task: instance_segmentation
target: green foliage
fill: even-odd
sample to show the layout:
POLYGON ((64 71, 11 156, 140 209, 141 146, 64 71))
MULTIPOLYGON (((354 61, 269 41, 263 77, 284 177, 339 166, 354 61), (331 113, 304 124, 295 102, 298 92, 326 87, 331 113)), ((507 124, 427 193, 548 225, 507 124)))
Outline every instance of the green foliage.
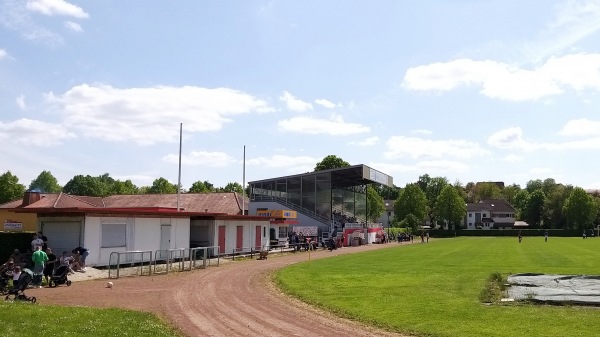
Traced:
POLYGON ((479 299, 482 303, 498 303, 504 294, 505 287, 504 286, 505 280, 501 273, 495 272, 490 274, 486 283, 480 294, 479 299))
POLYGON ((483 182, 475 185, 474 191, 475 195, 475 202, 478 202, 482 200, 497 199, 502 198, 502 193, 500 188, 495 183, 489 182, 483 182))
POLYGON ((30 184, 28 190, 39 190, 45 193, 57 193, 61 192, 62 188, 58 183, 57 179, 52 175, 50 171, 42 171, 30 184))
POLYGON ((552 238, 546 243, 542 237, 526 239, 519 245, 515 237, 503 238, 482 237, 478 238, 434 239, 428 244, 392 244, 391 248, 357 254, 349 254, 289 266, 277 273, 276 280, 287 293, 336 314, 412 336, 511 337, 552 336, 575 336, 596 337, 600 328, 597 308, 574 306, 544 306, 528 304, 482 306, 478 297, 490 278, 524 272, 537 272, 551 274, 600 274, 600 239, 552 238))
POLYGON ((368 185, 366 190, 367 198, 367 217, 370 221, 375 222, 379 219, 380 216, 384 213, 386 209, 384 200, 371 185, 368 185))
POLYGON ((425 193, 428 207, 428 210, 427 210, 430 221, 433 224, 437 223, 435 208, 435 204, 439 195, 443 188, 449 184, 447 178, 443 177, 431 177, 427 174, 426 174, 419 177, 417 184, 421 189, 425 193))
POLYGON ((515 202, 516 195, 521 191, 521 187, 517 184, 511 184, 513 185, 506 186, 501 190, 502 198, 505 200, 510 204, 514 206, 515 202))
POLYGON ((407 184, 404 189, 400 193, 398 198, 394 203, 394 210, 397 223, 402 221, 410 214, 414 216, 422 223, 427 213, 428 208, 427 203, 427 199, 424 192, 415 184, 407 184))
POLYGON ((571 193, 564 205, 563 210, 566 217, 568 226, 572 228, 585 229, 591 227, 591 225, 596 216, 597 210, 597 206, 593 198, 586 193, 582 188, 576 187, 571 193))
POLYGON ((211 192, 215 189, 214 188, 213 184, 212 184, 207 181, 201 182, 203 181, 197 181, 193 183, 188 192, 191 193, 204 193, 211 192))
POLYGON ((129 195, 138 194, 139 192, 139 188, 135 185, 133 184, 131 180, 122 181, 116 180, 116 182, 115 180, 110 188, 110 194, 113 195, 129 195))
POLYGON ((321 171, 331 169, 340 168, 344 167, 351 166, 349 163, 338 157, 334 155, 328 155, 319 162, 316 165, 314 171, 321 171))
POLYGON ((466 206, 464 201, 455 188, 450 185, 446 185, 441 191, 436 201, 435 208, 436 218, 448 225, 448 229, 458 229, 461 225, 466 213, 466 206))
POLYGON ((109 190, 110 186, 107 184, 106 179, 102 179, 99 177, 93 177, 89 175, 85 176, 81 175, 77 175, 68 182, 63 188, 63 192, 68 194, 86 196, 104 197, 109 195, 109 190))
POLYGON ((414 233, 419 229, 419 226, 421 226, 423 222, 423 218, 420 219, 416 217, 416 216, 412 214, 409 214, 404 217, 404 219, 399 223, 399 227, 408 229, 409 232, 414 233))
POLYGON ((170 183, 169 181, 162 177, 158 178, 153 181, 153 185, 148 189, 147 193, 152 194, 173 194, 177 193, 178 189, 177 190, 177 185, 175 184, 170 183))
POLYGON ((218 190, 218 191, 225 192, 235 192, 241 194, 243 193, 243 188, 239 183, 235 182, 229 182, 226 186, 218 190))
POLYGON ((396 200, 398 197, 401 189, 398 187, 394 185, 395 186, 389 187, 384 185, 376 184, 374 187, 378 194, 385 200, 396 200))
POLYGON ((544 192, 540 188, 530 193, 527 199, 524 215, 525 221, 531 226, 538 229, 541 225, 543 217, 545 213, 545 204, 546 204, 544 192))
POLYGON ((24 185, 20 184, 18 177, 14 176, 10 171, 8 171, 1 175, 0 176, 0 204, 6 203, 12 201, 23 198, 23 195, 25 191, 24 185))
POLYGON ((83 307, 65 307, 42 305, 32 305, 28 303, 16 303, 0 302, 0 311, 5 313, 18 312, 21 319, 17 319, 12 315, 0 315, 0 333, 4 336, 24 336, 35 334, 36 331, 47 336, 90 336, 107 337, 130 336, 173 337, 180 335, 173 328, 163 323, 156 317, 148 313, 117 309, 103 309, 83 307))

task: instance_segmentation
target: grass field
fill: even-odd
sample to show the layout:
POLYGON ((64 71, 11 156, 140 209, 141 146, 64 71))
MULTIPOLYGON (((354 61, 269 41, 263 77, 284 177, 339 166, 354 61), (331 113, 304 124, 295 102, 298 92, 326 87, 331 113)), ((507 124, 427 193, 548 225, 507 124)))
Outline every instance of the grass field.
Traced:
POLYGON ((600 336, 600 309, 591 307, 536 305, 531 304, 485 305, 478 300, 490 274, 498 272, 505 276, 515 273, 532 272, 570 274, 600 274, 600 238, 584 240, 580 238, 550 238, 546 244, 541 237, 526 237, 520 245, 515 238, 483 238, 433 239, 429 244, 399 245, 395 243, 389 244, 391 248, 359 254, 352 254, 293 265, 278 272, 275 279, 286 292, 305 301, 350 318, 392 330, 419 336, 479 336, 600 336))
POLYGON ((139 336, 172 337, 179 336, 175 330, 161 322, 158 318, 150 314, 117 309, 102 309, 82 307, 68 307, 46 306, 19 302, 11 303, 0 301, 0 335, 13 337, 24 336, 102 336, 110 337, 123 336, 139 336))

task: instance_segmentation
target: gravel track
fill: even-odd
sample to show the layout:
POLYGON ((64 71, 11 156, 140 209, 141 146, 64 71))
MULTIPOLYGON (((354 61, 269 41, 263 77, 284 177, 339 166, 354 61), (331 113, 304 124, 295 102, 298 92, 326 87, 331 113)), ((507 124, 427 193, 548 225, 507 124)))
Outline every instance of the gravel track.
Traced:
MULTIPOLYGON (((278 256, 271 256, 266 260, 252 260, 238 261, 200 270, 155 276, 133 277, 113 280, 113 289, 106 288, 107 279, 73 283, 71 287, 32 289, 27 291, 29 296, 36 296, 40 304, 54 304, 76 306, 115 307, 152 312, 170 322, 185 335, 190 336, 389 336, 403 336, 363 325, 334 315, 283 295, 273 284, 270 279, 272 272, 287 265, 308 260, 308 252, 278 256)), ((386 245, 372 245, 339 249, 332 252, 321 250, 311 253, 311 260, 332 256, 379 249, 398 245, 391 243, 386 245)))

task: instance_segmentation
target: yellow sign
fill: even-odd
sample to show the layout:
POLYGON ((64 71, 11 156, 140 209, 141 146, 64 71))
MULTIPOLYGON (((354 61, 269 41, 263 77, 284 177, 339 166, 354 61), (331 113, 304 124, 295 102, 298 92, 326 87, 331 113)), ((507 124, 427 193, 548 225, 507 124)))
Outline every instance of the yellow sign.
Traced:
POLYGON ((258 216, 262 216, 267 217, 280 219, 287 218, 297 218, 297 213, 296 211, 288 210, 258 210, 257 213, 258 216))

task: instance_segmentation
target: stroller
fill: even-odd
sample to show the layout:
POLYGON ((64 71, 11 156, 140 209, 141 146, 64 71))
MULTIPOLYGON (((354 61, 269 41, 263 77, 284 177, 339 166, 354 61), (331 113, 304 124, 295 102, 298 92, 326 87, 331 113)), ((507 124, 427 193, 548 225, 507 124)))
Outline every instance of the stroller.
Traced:
POLYGON ((15 300, 24 301, 28 301, 32 303, 36 302, 36 297, 30 297, 26 296, 24 292, 29 286, 33 279, 33 272, 28 269, 24 269, 19 278, 18 282, 18 286, 8 291, 8 295, 5 297, 5 301, 17 301, 15 300))
POLYGON ((66 284, 67 286, 71 286, 71 282, 67 277, 69 270, 69 266, 64 265, 60 265, 53 273, 53 274, 50 279, 48 284, 51 288, 62 284, 66 284))

